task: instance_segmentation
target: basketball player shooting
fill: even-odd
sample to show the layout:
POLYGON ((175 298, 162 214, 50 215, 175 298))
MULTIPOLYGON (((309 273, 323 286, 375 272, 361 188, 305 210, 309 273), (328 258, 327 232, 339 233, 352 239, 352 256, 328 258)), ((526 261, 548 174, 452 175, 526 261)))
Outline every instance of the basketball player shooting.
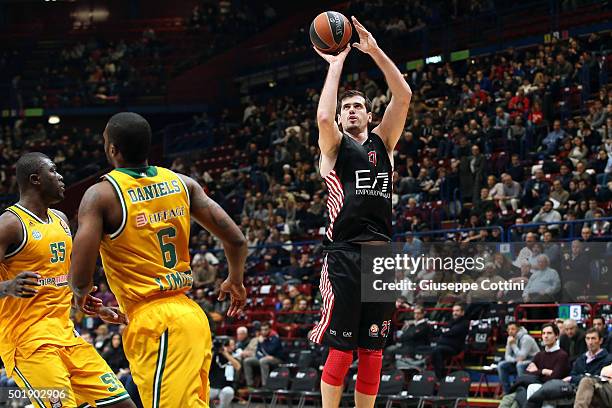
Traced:
POLYGON ((361 91, 347 91, 338 97, 338 88, 344 62, 350 50, 350 45, 336 56, 315 51, 330 64, 319 102, 317 116, 321 154, 320 171, 329 191, 327 204, 329 219, 324 240, 324 259, 320 284, 323 300, 322 318, 309 336, 311 341, 329 346, 329 354, 323 370, 321 385, 324 408, 338 407, 342 394, 342 385, 353 359, 353 351, 357 349, 359 362, 355 394, 356 408, 373 408, 379 386, 383 347, 391 330, 391 318, 395 305, 391 303, 361 303, 359 298, 360 286, 361 244, 390 242, 392 233, 391 221, 392 215, 391 191, 394 149, 403 131, 412 94, 411 89, 394 63, 379 47, 373 36, 356 19, 351 17, 360 39, 353 47, 371 56, 383 73, 392 94, 390 102, 379 125, 368 133, 368 125, 372 122, 371 103, 361 91))

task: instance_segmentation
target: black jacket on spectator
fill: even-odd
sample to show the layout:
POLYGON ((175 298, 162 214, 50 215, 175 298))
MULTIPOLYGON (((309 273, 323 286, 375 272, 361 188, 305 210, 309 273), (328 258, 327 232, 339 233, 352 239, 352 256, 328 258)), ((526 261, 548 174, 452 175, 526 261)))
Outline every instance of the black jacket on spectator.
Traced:
POLYGON ((210 387, 217 389, 222 389, 226 386, 232 386, 233 381, 229 381, 226 376, 226 367, 232 365, 222 354, 215 352, 213 354, 209 374, 210 387))
POLYGON ((123 369, 129 368, 129 363, 124 352, 122 345, 117 348, 110 347, 101 355, 108 364, 112 370, 116 373, 123 369))
POLYGON ((603 367, 609 365, 612 360, 612 356, 610 356, 606 350, 602 349, 595 357, 592 361, 587 364, 587 354, 585 353, 581 355, 575 360, 570 373, 572 384, 578 385, 580 381, 587 373, 593 375, 599 375, 603 367))
POLYGON ((445 346, 454 349, 456 353, 458 353, 463 350, 469 330, 469 320, 464 316, 462 317, 451 321, 449 325, 449 330, 442 334, 440 336, 437 341, 437 346, 445 346))
POLYGON ((565 333, 560 337, 559 344, 561 348, 568 354, 571 365, 576 359, 587 351, 584 332, 580 330, 576 330, 576 334, 573 338, 569 338, 565 333))
POLYGON ((513 180, 518 182, 520 183, 524 181, 525 176, 524 167, 523 165, 515 166, 514 166, 510 164, 507 169, 506 172, 511 176, 513 180))
POLYGON ((601 348, 605 350, 610 354, 610 358, 612 359, 612 335, 608 335, 603 337, 603 341, 601 347, 601 348))
POLYGON ((423 346, 430 346, 430 343, 432 335, 432 330, 427 320, 424 320, 418 324, 414 325, 410 325, 409 327, 402 331, 402 334, 398 341, 404 345, 409 345, 415 348, 423 346))

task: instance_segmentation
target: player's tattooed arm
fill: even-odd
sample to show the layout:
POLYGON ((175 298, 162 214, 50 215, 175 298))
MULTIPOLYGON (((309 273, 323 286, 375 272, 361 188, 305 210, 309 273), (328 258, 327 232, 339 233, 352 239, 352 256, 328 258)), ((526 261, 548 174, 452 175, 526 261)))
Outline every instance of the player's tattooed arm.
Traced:
POLYGON ((70 285, 74 293, 78 305, 82 307, 93 286, 93 276, 96 269, 96 263, 103 232, 103 209, 105 204, 101 191, 102 183, 98 183, 89 188, 85 193, 80 204, 78 214, 78 220, 79 226, 74 240, 69 278, 70 285))
POLYGON ((245 237, 236 224, 231 218, 216 202, 206 195, 201 186, 194 179, 180 174, 187 187, 190 198, 190 212, 193 219, 221 240, 228 264, 229 276, 222 284, 220 288, 219 300, 224 300, 228 294, 231 298, 231 303, 227 313, 230 316, 235 316, 246 303, 246 291, 243 284, 244 271, 247 253, 247 246, 245 237))
MULTIPOLYGON (((39 286, 38 279, 41 275, 32 271, 22 271, 11 280, 0 281, 0 299, 9 296, 23 298, 29 298, 35 296, 37 292, 36 287, 39 286)), ((3 262, 7 253, 14 249, 18 248, 24 237, 21 224, 16 215, 9 212, 5 212, 0 217, 0 262, 3 262)))

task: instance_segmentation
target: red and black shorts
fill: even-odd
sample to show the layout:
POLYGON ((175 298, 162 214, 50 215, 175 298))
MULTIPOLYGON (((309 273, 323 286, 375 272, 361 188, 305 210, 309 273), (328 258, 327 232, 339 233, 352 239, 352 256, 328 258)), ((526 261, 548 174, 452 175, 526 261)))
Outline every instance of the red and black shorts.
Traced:
POLYGON ((320 289, 323 301, 320 321, 316 324, 308 339, 316 343, 322 344, 342 350, 353 350, 359 348, 371 349, 375 350, 384 348, 388 337, 392 334, 392 317, 395 310, 395 302, 361 302, 361 248, 357 246, 353 249, 345 245, 338 249, 325 249, 320 281, 320 289))

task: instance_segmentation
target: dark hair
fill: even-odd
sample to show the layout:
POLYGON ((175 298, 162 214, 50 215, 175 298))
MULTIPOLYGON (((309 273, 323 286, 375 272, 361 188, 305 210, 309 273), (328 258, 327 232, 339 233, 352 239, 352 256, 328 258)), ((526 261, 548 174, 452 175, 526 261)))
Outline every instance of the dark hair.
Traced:
POLYGON ((46 159, 51 160, 48 156, 42 153, 38 152, 31 152, 22 155, 18 160, 16 164, 16 177, 17 183, 20 189, 22 189, 28 186, 30 181, 29 181, 31 174, 37 174, 40 170, 43 161, 46 159))
POLYGON ((606 320, 603 316, 595 316, 594 318, 593 316, 593 321, 597 319, 602 320, 602 321, 604 324, 605 326, 606 320))
POLYGON ((337 109, 337 113, 341 112, 342 106, 342 101, 347 98, 355 96, 359 96, 365 99, 365 104, 366 112, 371 112, 372 108, 372 103, 369 99, 363 92, 356 90, 346 90, 340 94, 338 98, 337 109))
POLYGON ((136 165, 141 164, 147 160, 150 148, 152 136, 151 128, 147 120, 137 113, 129 112, 122 112, 112 116, 109 120, 106 128, 109 142, 116 146, 127 164, 136 165))
POLYGON ((461 303, 456 303, 452 306, 454 307, 457 306, 461 308, 462 311, 465 311, 465 306, 461 303))
POLYGON ((594 333, 597 334, 599 340, 600 339, 602 338, 602 334, 595 328, 588 328, 590 329, 586 330, 585 336, 586 338, 586 335, 594 333))
POLYGON ((515 321, 509 321, 506 325, 507 327, 511 325, 513 325, 517 327, 518 328, 520 328, 521 327, 519 323, 515 321))
POLYGON ((263 322, 262 324, 261 322, 260 328, 267 327, 267 328, 271 328, 271 326, 269 322, 263 322))
POLYGON ((552 323, 547 323, 542 326, 542 332, 546 327, 550 327, 553 331, 556 337, 557 336, 558 338, 560 331, 559 333, 559 329, 557 325, 552 323))

